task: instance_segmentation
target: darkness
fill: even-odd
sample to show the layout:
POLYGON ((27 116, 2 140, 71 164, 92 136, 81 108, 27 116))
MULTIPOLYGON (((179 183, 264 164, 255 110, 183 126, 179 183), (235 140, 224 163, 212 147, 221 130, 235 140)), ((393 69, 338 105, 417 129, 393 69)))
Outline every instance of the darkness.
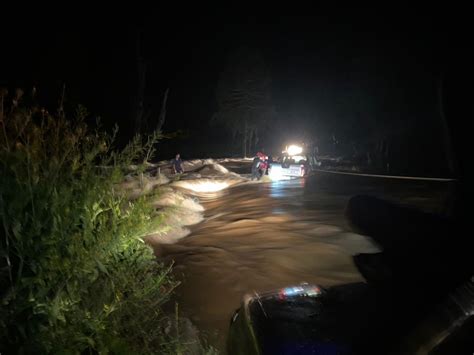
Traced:
POLYGON ((131 9, 128 13, 103 15, 28 17, 4 23, 0 73, 0 85, 11 88, 36 86, 45 105, 55 107, 62 83, 66 83, 66 97, 71 108, 81 102, 90 112, 101 117, 105 127, 110 128, 116 123, 121 127, 120 143, 129 139, 132 131, 131 118, 137 85, 136 52, 137 34, 142 33, 142 52, 147 64, 146 100, 148 108, 158 115, 164 90, 171 88, 164 132, 182 131, 181 138, 163 141, 158 148, 158 158, 167 159, 179 150, 184 157, 216 157, 241 153, 239 143, 229 146, 230 133, 208 123, 216 109, 216 89, 220 74, 225 68, 230 51, 244 44, 261 50, 272 77, 271 93, 280 124, 269 129, 265 143, 267 149, 278 147, 286 140, 301 138, 304 132, 310 132, 324 149, 333 133, 348 146, 354 141, 384 129, 390 131, 393 138, 392 151, 397 172, 449 176, 438 92, 440 84, 461 59, 466 61, 473 41, 466 42, 468 23, 461 13, 410 8, 388 9, 378 11, 361 8, 334 11, 320 7, 306 16, 275 15, 248 11, 242 17, 236 12, 220 12, 201 9, 196 14, 159 10, 131 9))

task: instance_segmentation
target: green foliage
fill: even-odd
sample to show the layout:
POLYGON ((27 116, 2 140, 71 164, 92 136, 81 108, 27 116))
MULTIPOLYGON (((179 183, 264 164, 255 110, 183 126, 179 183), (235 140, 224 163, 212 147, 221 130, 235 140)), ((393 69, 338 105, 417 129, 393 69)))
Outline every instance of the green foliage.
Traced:
POLYGON ((0 295, 0 352, 53 353, 81 353, 86 352, 137 353, 170 352, 168 336, 163 330, 166 318, 160 307, 177 284, 170 278, 170 269, 159 264, 140 237, 156 227, 162 220, 150 217, 156 215, 144 197, 130 203, 116 187, 130 163, 143 163, 151 157, 158 135, 152 135, 144 145, 138 136, 121 152, 112 151, 113 135, 89 130, 84 121, 87 113, 82 107, 78 109, 74 118, 69 120, 62 115, 51 115, 45 112, 22 109, 15 105, 6 113, 2 103, 0 115, 0 295))

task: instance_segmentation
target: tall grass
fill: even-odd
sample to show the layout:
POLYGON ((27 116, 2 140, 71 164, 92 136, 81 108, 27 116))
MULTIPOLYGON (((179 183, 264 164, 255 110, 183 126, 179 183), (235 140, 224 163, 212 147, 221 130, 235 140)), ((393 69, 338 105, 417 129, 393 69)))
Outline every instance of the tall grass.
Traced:
POLYGON ((51 115, 45 111, 19 107, 16 101, 9 105, 5 105, 6 92, 0 92, 0 256, 0 353, 131 353, 163 353, 174 352, 172 340, 165 330, 169 322, 160 308, 176 285, 170 276, 170 270, 157 262, 151 251, 139 237, 155 228, 161 222, 144 197, 130 203, 116 187, 130 163, 139 163, 150 157, 157 135, 152 136, 144 145, 138 137, 120 152, 112 150, 114 134, 108 136, 96 129, 90 130, 84 121, 88 113, 80 107, 71 118, 66 118, 63 112, 51 115))

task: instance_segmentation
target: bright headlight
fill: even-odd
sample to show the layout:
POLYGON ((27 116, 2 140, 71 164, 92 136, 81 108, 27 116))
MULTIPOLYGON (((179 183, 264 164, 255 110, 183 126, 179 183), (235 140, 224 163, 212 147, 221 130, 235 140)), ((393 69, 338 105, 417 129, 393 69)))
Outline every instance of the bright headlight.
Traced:
POLYGON ((299 146, 295 145, 290 145, 287 149, 287 154, 291 156, 301 154, 303 152, 303 148, 299 146))

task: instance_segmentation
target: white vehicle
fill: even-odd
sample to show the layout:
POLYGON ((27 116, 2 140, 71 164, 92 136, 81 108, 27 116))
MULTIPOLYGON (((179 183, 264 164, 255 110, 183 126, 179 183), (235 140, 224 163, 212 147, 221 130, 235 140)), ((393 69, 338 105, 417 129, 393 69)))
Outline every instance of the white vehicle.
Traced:
POLYGON ((313 166, 318 164, 314 157, 304 154, 302 147, 295 145, 291 145, 284 150, 282 157, 278 162, 270 162, 270 166, 267 173, 272 180, 278 180, 292 178, 300 178, 308 175, 313 166))

